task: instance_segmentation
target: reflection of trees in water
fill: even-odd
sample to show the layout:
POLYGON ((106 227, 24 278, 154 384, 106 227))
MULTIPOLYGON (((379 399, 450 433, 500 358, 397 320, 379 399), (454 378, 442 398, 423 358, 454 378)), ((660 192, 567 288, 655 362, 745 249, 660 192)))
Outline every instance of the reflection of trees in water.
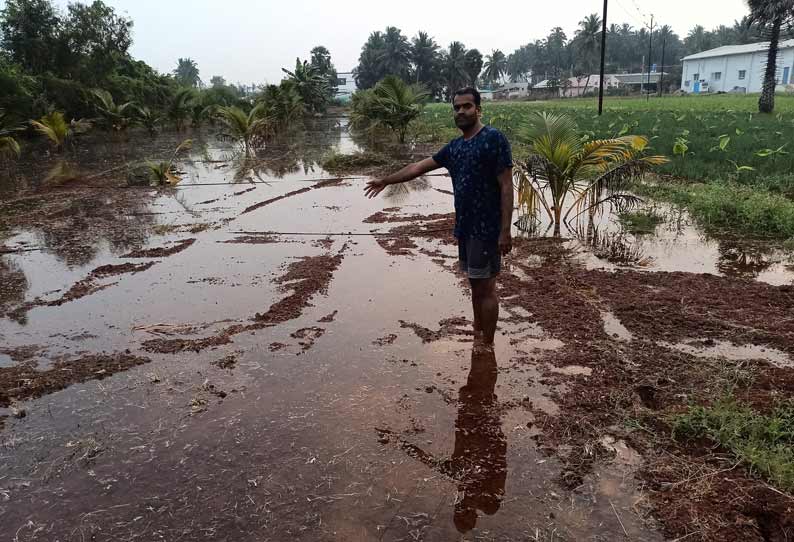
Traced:
MULTIPOLYGON (((0 314, 4 314, 9 310, 22 304, 25 300, 26 294, 29 287, 29 283, 23 271, 8 257, 4 256, 0 256, 0 314)), ((22 314, 8 316, 23 326, 27 320, 26 315, 22 314)))
POLYGON ((405 201, 411 192, 421 192, 430 189, 432 186, 431 182, 425 177, 420 177, 416 179, 405 183, 389 185, 384 192, 384 198, 391 204, 399 204, 405 201))
POLYGON ((459 391, 458 413, 455 425, 455 440, 452 455, 446 459, 439 459, 410 442, 400 439, 401 446, 406 453, 458 482, 459 499, 455 504, 453 516, 455 526, 462 534, 471 531, 476 525, 479 511, 491 516, 499 510, 505 491, 507 472, 507 441, 502 431, 496 396, 494 392, 498 374, 496 359, 493 351, 487 352, 472 351, 470 371, 466 383, 459 391))
POLYGON ((114 252, 124 252, 140 248, 149 237, 155 218, 148 210, 153 198, 151 191, 133 189, 127 190, 109 189, 74 193, 49 193, 41 196, 48 199, 61 198, 54 213, 46 203, 41 210, 43 214, 37 233, 43 245, 69 266, 84 266, 95 258, 102 244, 107 243, 114 252))
POLYGON ((321 165, 324 159, 341 139, 342 130, 338 121, 333 119, 313 119, 306 121, 305 129, 301 126, 290 130, 271 139, 264 148, 256 149, 253 156, 245 157, 240 151, 231 156, 227 155, 227 159, 235 162, 234 182, 256 179, 264 183, 266 177, 279 178, 296 173, 311 174, 321 170, 321 165))
POLYGON ((596 257, 620 265, 638 265, 646 259, 640 240, 621 230, 616 232, 602 231, 590 220, 585 225, 579 224, 570 230, 571 234, 583 245, 589 248, 596 257))
POLYGON ((716 268, 723 274, 730 277, 755 278, 778 261, 774 256, 776 252, 774 248, 760 244, 748 242, 743 242, 737 239, 719 240, 718 245, 719 256, 716 268))

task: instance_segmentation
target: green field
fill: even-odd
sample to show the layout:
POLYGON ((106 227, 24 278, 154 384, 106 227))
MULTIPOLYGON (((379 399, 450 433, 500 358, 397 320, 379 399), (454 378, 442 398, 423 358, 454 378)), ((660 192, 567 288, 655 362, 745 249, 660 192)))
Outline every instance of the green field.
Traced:
MULTIPOLYGON (((597 102, 594 98, 530 102, 486 102, 483 106, 484 121, 504 131, 516 147, 516 155, 521 158, 521 125, 530 114, 537 111, 564 111, 574 117, 584 137, 603 138, 629 134, 645 135, 650 138, 651 152, 668 156, 673 160, 659 171, 692 180, 729 179, 755 184, 759 177, 789 175, 794 169, 794 96, 777 96, 775 115, 757 114, 757 96, 718 95, 714 96, 653 98, 648 101, 641 98, 606 99, 602 117, 597 116, 597 102), (686 146, 686 152, 680 144, 678 155, 673 152, 677 141, 686 146)), ((421 141, 442 142, 458 135, 452 120, 450 107, 445 104, 430 104, 414 128, 415 137, 421 141)))
MULTIPOLYGON (((777 95, 774 115, 757 114, 757 96, 717 95, 655 98, 611 98, 605 100, 603 116, 597 116, 597 102, 594 98, 528 102, 484 102, 483 121, 500 129, 510 137, 516 161, 520 161, 529 151, 522 141, 522 125, 531 114, 540 111, 566 112, 575 119, 584 139, 605 138, 629 134, 645 135, 650 139, 649 153, 667 155, 671 162, 659 168, 662 183, 655 187, 638 187, 639 191, 686 206, 701 223, 712 229, 728 230, 754 236, 790 239, 794 234, 794 95, 777 95)), ((460 134, 453 124, 451 107, 446 104, 430 104, 413 127, 413 136, 417 141, 440 144, 460 134)))

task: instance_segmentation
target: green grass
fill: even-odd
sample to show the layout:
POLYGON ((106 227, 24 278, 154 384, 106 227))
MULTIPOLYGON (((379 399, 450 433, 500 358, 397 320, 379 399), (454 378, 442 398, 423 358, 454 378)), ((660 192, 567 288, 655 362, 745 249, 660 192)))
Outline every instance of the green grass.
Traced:
POLYGON ((619 220, 625 231, 634 234, 649 234, 654 232, 657 225, 665 220, 652 210, 620 213, 618 216, 619 220))
MULTIPOLYGON (((591 138, 603 138, 629 134, 645 135, 650 138, 650 152, 666 155, 673 160, 661 168, 659 172, 693 180, 736 178, 748 182, 761 177, 794 171, 794 96, 781 95, 776 98, 776 112, 771 115, 757 114, 757 96, 718 95, 714 96, 653 98, 649 101, 639 98, 606 99, 603 117, 597 116, 597 103, 593 98, 529 102, 484 102, 483 107, 483 120, 506 133, 521 157, 520 127, 529 115, 538 111, 560 111, 573 116, 584 136, 591 138), (688 147, 684 154, 675 154, 673 148, 679 137, 688 147), (779 153, 767 154, 782 147, 779 153)), ((441 143, 460 135, 454 125, 450 106, 446 104, 430 104, 413 127, 413 133, 420 141, 441 143)))
POLYGON ((665 183, 650 185, 641 183, 632 189, 641 195, 668 201, 687 208, 697 221, 711 231, 729 230, 754 236, 781 239, 794 239, 794 201, 784 196, 765 190, 734 183, 711 182, 713 183, 665 183))
POLYGON ((352 154, 333 153, 324 158, 322 162, 322 167, 327 171, 334 173, 339 173, 348 172, 390 164, 392 160, 385 156, 374 152, 359 152, 352 154))
POLYGON ((717 443, 756 473, 774 485, 786 491, 794 491, 794 402, 782 403, 766 414, 762 414, 745 405, 740 404, 728 396, 709 407, 693 406, 685 413, 676 417, 673 422, 673 436, 677 439, 705 437, 717 443))

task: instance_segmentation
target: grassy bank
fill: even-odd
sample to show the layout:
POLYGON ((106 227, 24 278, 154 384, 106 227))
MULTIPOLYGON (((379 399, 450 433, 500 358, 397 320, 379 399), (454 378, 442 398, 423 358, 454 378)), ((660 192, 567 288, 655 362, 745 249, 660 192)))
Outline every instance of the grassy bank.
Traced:
POLYGON ((700 438, 707 438, 715 442, 741 462, 747 465, 755 473, 781 489, 788 491, 794 490, 794 402, 782 403, 767 413, 760 413, 745 405, 740 404, 732 398, 726 398, 709 407, 693 406, 685 413, 676 417, 674 421, 674 435, 677 439, 700 438))
POLYGON ((728 230, 753 236, 783 239, 794 239, 794 201, 782 195, 771 192, 764 188, 756 188, 734 183, 711 182, 713 183, 669 184, 643 184, 635 187, 634 191, 642 195, 673 202, 686 208, 700 224, 713 231, 728 230))

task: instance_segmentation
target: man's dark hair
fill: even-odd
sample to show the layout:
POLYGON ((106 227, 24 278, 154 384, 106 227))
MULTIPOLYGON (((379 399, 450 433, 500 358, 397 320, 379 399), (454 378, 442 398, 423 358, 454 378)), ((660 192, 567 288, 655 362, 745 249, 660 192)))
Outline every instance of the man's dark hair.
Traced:
POLYGON ((458 89, 454 92, 453 97, 453 102, 455 96, 472 95, 474 98, 475 105, 479 107, 481 104, 481 96, 479 92, 476 88, 469 86, 458 89))

